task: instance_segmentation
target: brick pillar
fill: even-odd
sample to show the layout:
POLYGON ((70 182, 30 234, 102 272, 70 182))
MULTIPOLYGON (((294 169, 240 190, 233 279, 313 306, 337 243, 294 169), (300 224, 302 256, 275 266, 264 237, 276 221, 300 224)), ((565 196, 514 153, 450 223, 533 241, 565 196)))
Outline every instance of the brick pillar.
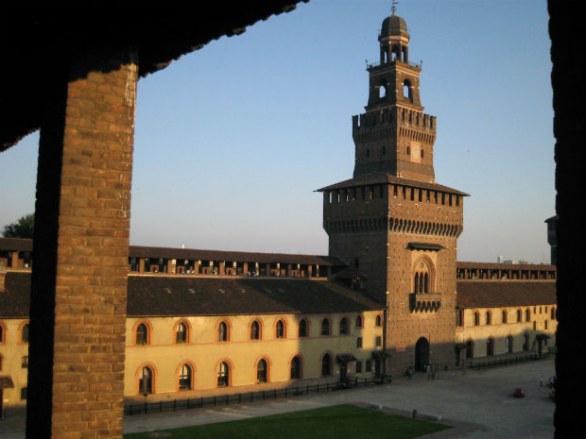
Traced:
POLYGON ((72 50, 67 61, 57 58, 47 75, 46 96, 40 139, 35 220, 34 266, 32 278, 29 376, 28 381, 27 438, 121 438, 123 429, 123 405, 127 268, 129 248, 130 198, 137 73, 136 52, 127 48, 85 49, 72 50))
POLYGON ((20 266, 19 257, 19 253, 18 251, 14 251, 12 252, 11 253, 11 264, 12 268, 19 268, 20 266))

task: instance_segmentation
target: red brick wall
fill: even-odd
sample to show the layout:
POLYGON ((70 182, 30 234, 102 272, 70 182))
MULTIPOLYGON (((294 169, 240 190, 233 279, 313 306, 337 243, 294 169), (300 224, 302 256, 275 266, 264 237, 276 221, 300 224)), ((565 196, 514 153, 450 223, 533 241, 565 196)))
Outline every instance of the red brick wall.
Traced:
POLYGON ((31 313, 31 330, 27 425, 27 437, 78 438, 122 438, 127 266, 130 219, 130 195, 137 70, 133 50, 108 48, 100 51, 80 50, 72 55, 69 67, 51 86, 41 132, 36 209, 34 255, 43 255, 43 259, 34 261, 31 313))

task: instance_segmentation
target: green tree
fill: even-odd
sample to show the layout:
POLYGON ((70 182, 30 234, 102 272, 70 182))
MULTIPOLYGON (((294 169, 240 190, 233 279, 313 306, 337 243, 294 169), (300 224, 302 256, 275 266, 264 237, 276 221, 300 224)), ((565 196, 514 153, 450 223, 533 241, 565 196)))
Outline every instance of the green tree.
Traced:
POLYGON ((28 238, 32 239, 34 236, 34 212, 33 214, 29 214, 22 217, 15 222, 10 224, 6 225, 3 230, 3 236, 10 238, 28 238))

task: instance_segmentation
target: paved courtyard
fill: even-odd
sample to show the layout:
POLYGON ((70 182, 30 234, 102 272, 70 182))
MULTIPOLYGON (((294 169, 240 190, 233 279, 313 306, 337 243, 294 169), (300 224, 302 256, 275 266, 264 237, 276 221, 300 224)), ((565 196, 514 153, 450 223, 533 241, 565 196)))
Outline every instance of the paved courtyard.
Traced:
MULTIPOLYGON (((397 411, 410 415, 416 410, 419 416, 439 418, 443 421, 456 421, 457 428, 433 435, 434 438, 453 437, 476 439, 500 438, 531 439, 554 438, 553 416, 555 405, 548 397, 549 389, 544 385, 546 380, 555 373, 554 359, 541 360, 477 371, 458 372, 454 371, 442 372, 432 380, 422 373, 416 374, 411 381, 404 377, 397 378, 390 384, 259 403, 141 415, 127 416, 125 420, 125 432, 141 432, 240 419, 308 409, 344 403, 369 404, 384 410, 397 411), (525 398, 515 398, 511 395, 518 386, 525 391, 525 398)), ((6 420, 0 422, 0 435, 4 439, 24 439, 23 415, 9 412, 6 420)))

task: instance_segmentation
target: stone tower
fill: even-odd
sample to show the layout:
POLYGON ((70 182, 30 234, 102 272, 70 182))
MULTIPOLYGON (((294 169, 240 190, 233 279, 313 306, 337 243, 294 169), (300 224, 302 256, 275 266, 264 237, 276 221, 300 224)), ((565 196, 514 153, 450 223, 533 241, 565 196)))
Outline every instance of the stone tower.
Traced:
POLYGON ((387 359, 378 365, 383 373, 403 373, 410 364, 421 370, 431 363, 441 368, 454 366, 456 358, 454 341, 455 327, 457 239, 463 229, 463 198, 466 194, 435 182, 433 159, 436 130, 436 118, 424 113, 420 97, 420 67, 409 63, 409 35, 405 21, 396 15, 394 5, 392 15, 383 21, 380 36, 380 62, 367 67, 369 78, 368 102, 364 113, 352 118, 355 149, 355 166, 353 178, 321 189, 324 201, 324 228, 329 236, 329 254, 344 259, 350 268, 345 274, 353 279, 353 285, 376 300, 386 304, 384 354, 387 359))

